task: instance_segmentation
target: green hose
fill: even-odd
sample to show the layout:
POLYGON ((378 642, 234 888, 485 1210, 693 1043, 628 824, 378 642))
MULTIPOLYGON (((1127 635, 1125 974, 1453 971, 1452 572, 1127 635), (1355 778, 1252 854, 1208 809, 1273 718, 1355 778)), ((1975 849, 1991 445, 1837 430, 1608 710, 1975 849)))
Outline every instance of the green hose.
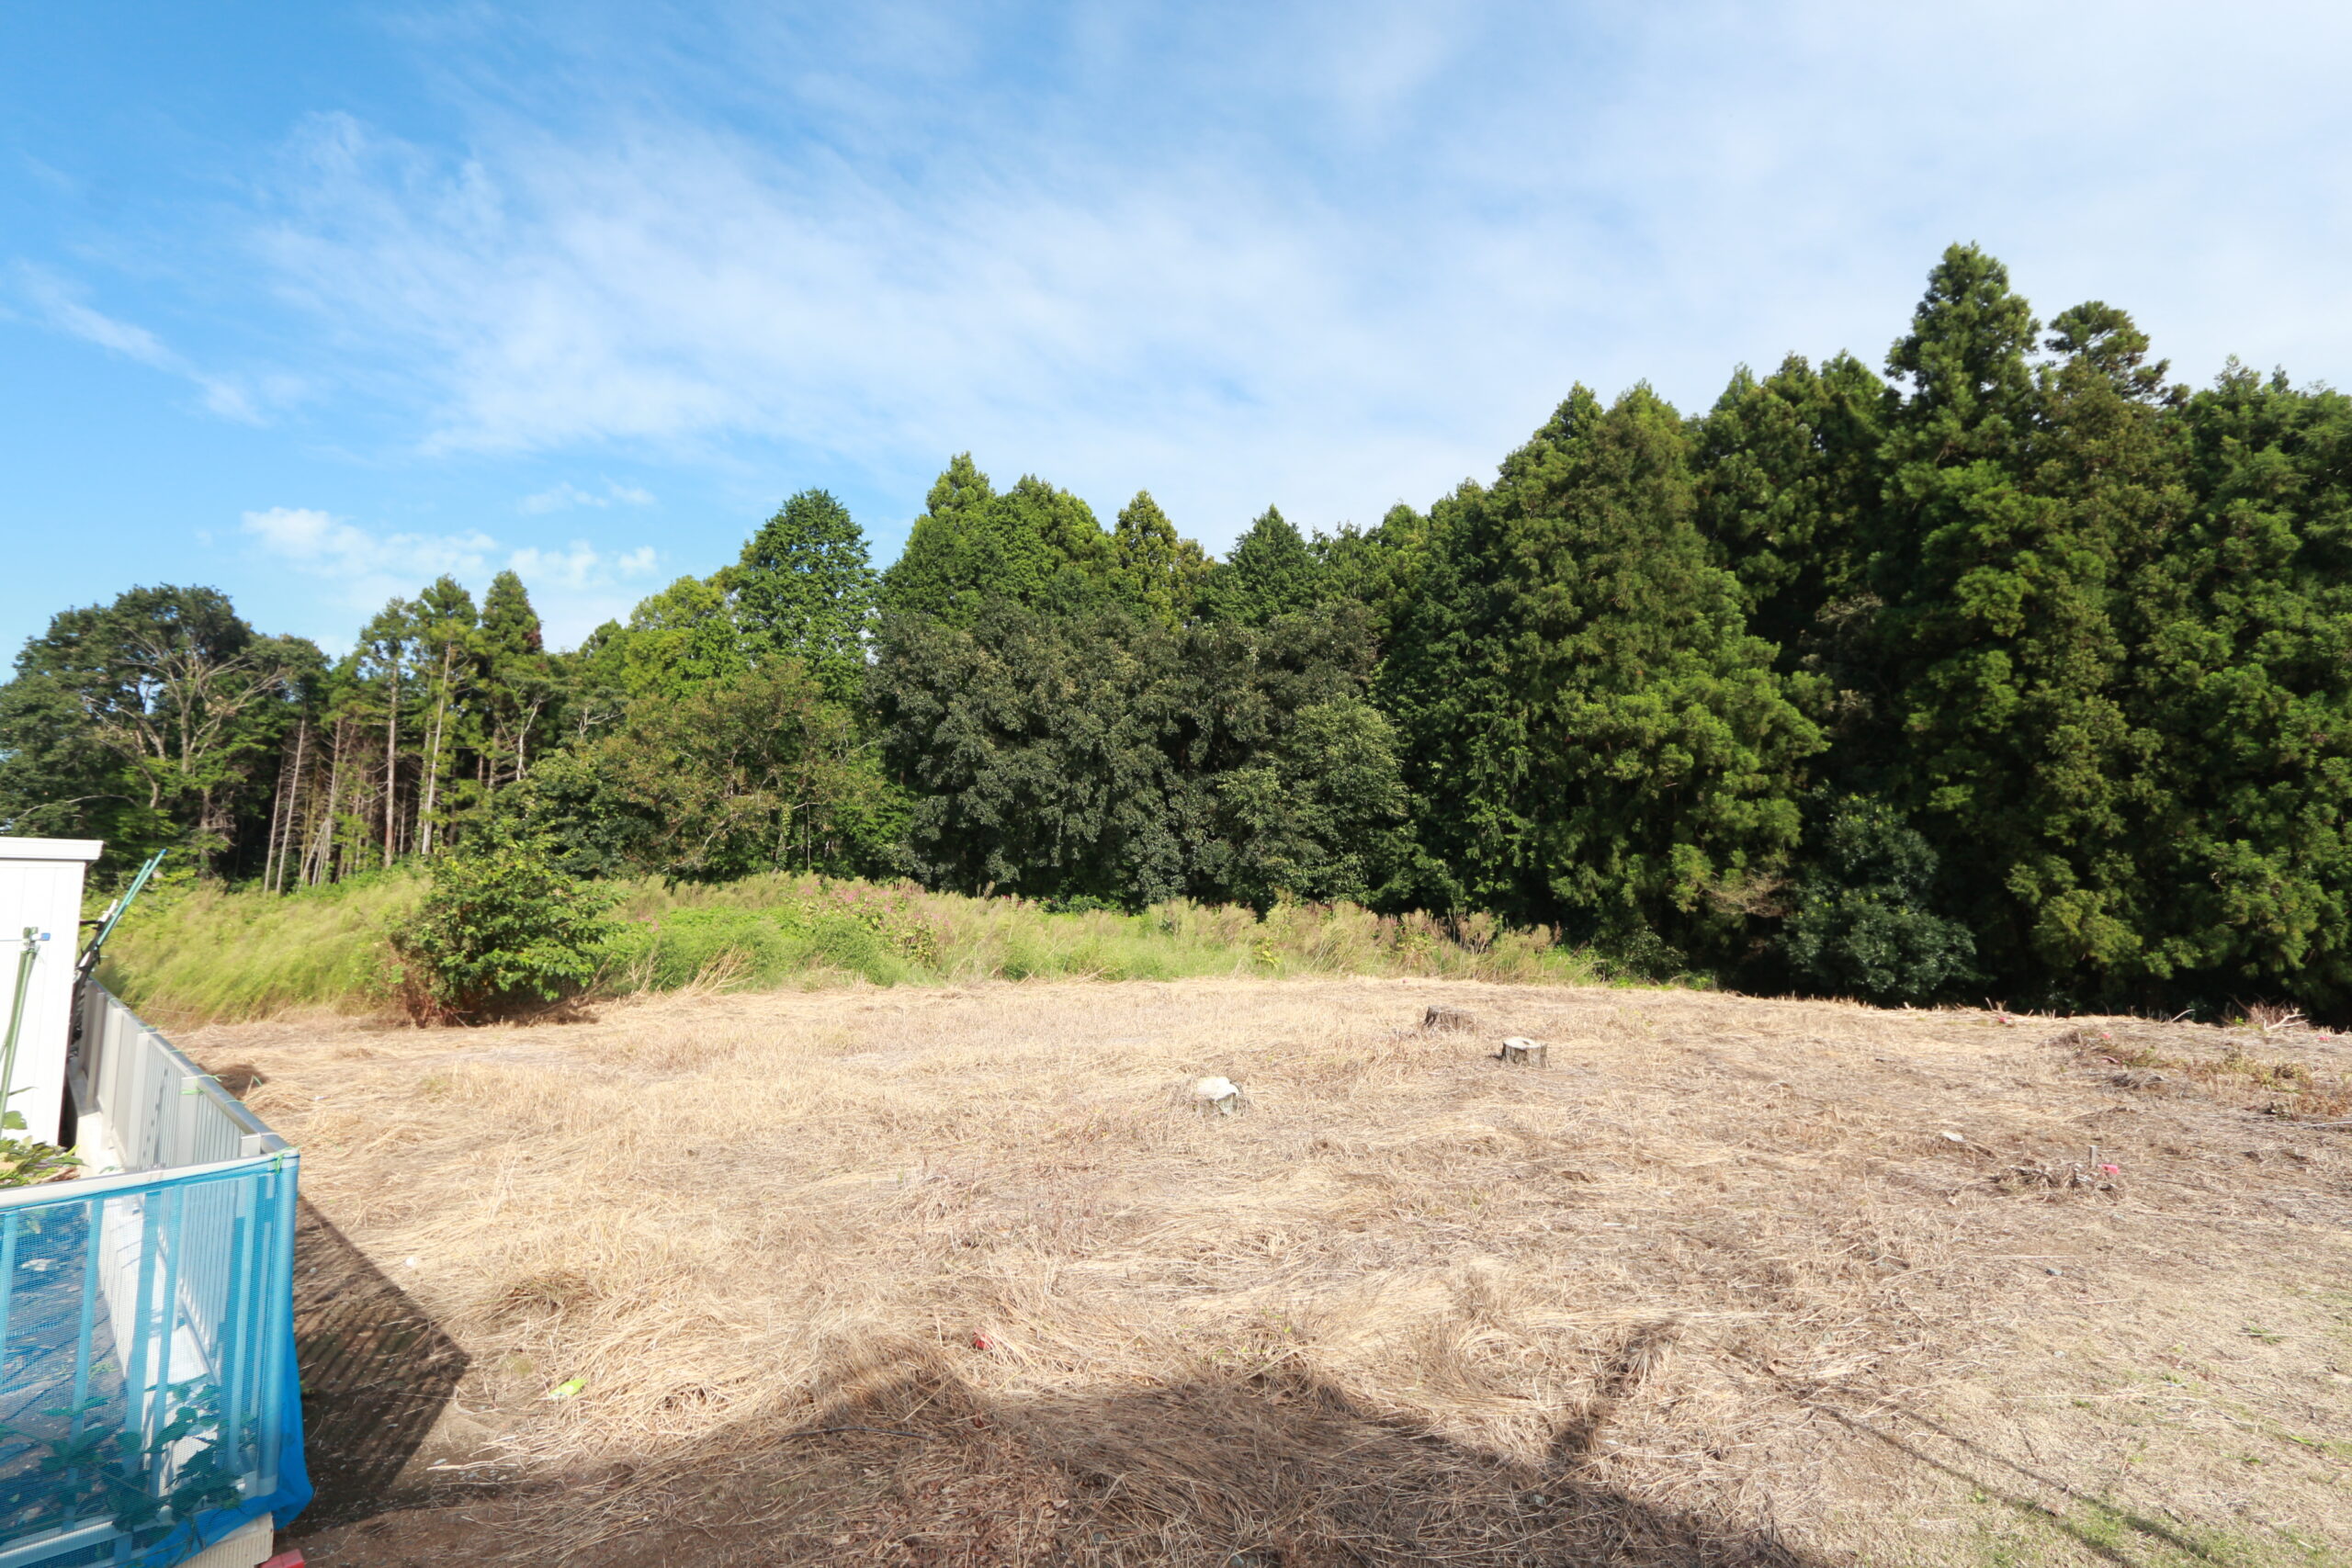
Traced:
MULTIPOLYGON (((15 1091, 11 1087, 32 967, 40 951, 36 927, 24 927, 15 981, 14 995, 6 1034, 5 1049, 0 1049, 0 1108, 5 1108, 15 1091)), ((28 1125, 21 1112, 9 1109, 0 1111, 0 1130, 23 1130, 28 1125)))
POLYGON ((95 972, 107 940, 147 884, 168 852, 159 849, 143 863, 125 892, 109 905, 98 922, 98 929, 79 959, 76 967, 77 983, 87 980, 95 972))

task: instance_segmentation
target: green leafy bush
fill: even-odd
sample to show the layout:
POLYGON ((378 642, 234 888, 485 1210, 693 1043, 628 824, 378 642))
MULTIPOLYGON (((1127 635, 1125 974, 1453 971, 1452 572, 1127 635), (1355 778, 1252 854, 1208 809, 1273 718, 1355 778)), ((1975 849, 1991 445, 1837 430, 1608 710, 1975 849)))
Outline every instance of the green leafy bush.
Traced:
POLYGON ((1939 863, 1934 849, 1883 802, 1849 795, 1829 803, 1815 865, 1798 885, 1796 905, 1781 937, 1783 953, 1799 981, 1833 994, 1858 995, 1878 1003, 1928 1000, 1973 974, 1974 942, 1964 924, 1935 914, 1928 901, 1939 863))
POLYGON ((392 989, 405 1010, 418 1021, 474 1021, 557 1001, 578 992, 594 978, 614 924, 602 917, 613 897, 567 876, 553 864, 547 842, 501 825, 478 846, 433 863, 427 893, 416 911, 391 928, 392 989))

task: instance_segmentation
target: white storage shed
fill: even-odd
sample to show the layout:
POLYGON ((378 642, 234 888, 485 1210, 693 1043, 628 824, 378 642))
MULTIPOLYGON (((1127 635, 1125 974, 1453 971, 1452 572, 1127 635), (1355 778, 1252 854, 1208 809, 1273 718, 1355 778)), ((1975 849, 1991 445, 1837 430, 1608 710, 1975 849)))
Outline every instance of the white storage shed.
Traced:
POLYGON ((5 1037, 7 1015, 30 931, 30 965, 6 1108, 22 1113, 27 1128, 12 1135, 53 1143, 57 1138, 65 1085, 66 1063, 84 883, 87 868, 104 848, 101 841, 0 836, 0 1037, 5 1037))

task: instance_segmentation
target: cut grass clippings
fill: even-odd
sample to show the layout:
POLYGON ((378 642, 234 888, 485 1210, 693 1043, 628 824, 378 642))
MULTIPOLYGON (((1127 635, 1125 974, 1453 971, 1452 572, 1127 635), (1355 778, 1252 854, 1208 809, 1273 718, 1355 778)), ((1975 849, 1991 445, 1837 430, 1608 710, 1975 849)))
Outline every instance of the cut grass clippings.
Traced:
POLYGON ((2192 1090, 2248 1111, 2303 1121, 2325 1121, 2352 1118, 2352 1072, 2290 1053, 2298 1039, 2318 1045, 2334 1045, 2335 1036, 2299 1024, 2286 1028, 2256 1028, 2253 1041, 2237 1037, 2238 1032, 2195 1032, 2188 1039, 2207 1048, 2184 1050, 2181 1032, 2136 1019, 2075 1027, 2058 1038, 2076 1050, 2084 1061, 2120 1068, 2109 1079, 2116 1087, 2142 1091, 2192 1090))
MULTIPOLYGON (((302 1146, 305 1196, 461 1350, 448 1445, 414 1473, 440 1505, 352 1529, 348 1561, 401 1566, 449 1558, 583 1568, 645 1564, 1395 1565, 1561 1563, 2300 1568, 2352 1552, 2352 1134, 2262 1113, 2196 1081, 2136 1089, 2080 1047, 2085 1027, 2186 1061, 2224 1057, 2239 1031, 1754 999, 1699 992, 1406 980, 1250 978, 636 997, 576 1027, 432 1032, 282 1021, 184 1034, 200 1061, 249 1065, 254 1108, 302 1146), (1204 1115, 1192 1086, 1215 1074, 1242 1087, 1246 1114, 1204 1115), (1504 1035, 1549 1043, 1548 1066, 1498 1061, 1504 1035), (1470 1015, 1472 1029, 1421 1028, 1432 1004, 1470 1015), (2087 1176, 2021 1186, 2019 1168, 2087 1176)), ((2315 1037, 2294 1047, 2316 1076, 2342 1070, 2352 1051, 2315 1037)))

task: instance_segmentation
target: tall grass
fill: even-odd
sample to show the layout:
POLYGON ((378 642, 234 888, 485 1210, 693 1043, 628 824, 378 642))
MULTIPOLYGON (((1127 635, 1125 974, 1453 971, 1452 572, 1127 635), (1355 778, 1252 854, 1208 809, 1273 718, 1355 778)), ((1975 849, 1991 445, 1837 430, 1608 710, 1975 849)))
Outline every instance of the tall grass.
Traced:
MULTIPOLYGON (((765 989, 866 982, 882 986, 1020 978, 1170 979, 1217 975, 1406 975, 1575 984, 1604 977, 1591 955, 1558 945, 1547 931, 1509 931, 1489 917, 1382 916, 1351 905, 1276 907, 1261 918, 1247 908, 1174 901, 1132 914, 1108 910, 1058 912, 1028 899, 976 897, 781 874, 716 886, 623 885, 597 986, 604 994, 682 988, 765 989)), ((364 1014, 387 1005, 379 987, 386 923, 413 908, 424 891, 421 875, 400 871, 289 897, 198 888, 138 909, 116 934, 101 977, 130 1004, 163 1024, 245 1021, 305 1009, 364 1014)))
POLYGON ((364 1013, 377 1007, 386 925, 413 908, 424 891, 423 877, 395 870, 277 897, 258 891, 232 892, 201 884, 152 895, 136 904, 110 939, 98 977, 109 989, 160 1025, 248 1020, 308 1010, 364 1013))

